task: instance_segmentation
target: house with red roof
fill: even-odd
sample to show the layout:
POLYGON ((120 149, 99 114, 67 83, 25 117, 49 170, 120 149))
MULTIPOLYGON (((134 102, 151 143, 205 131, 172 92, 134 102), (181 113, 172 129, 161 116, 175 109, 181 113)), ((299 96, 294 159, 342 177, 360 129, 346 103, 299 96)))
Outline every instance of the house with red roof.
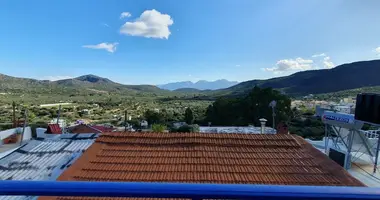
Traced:
POLYGON ((95 133, 112 132, 114 128, 105 126, 97 125, 79 124, 78 125, 71 127, 70 127, 66 130, 70 133, 74 133, 78 134, 83 133, 95 133))
POLYGON ((59 125, 60 124, 49 124, 45 133, 48 134, 62 134, 62 130, 59 125))

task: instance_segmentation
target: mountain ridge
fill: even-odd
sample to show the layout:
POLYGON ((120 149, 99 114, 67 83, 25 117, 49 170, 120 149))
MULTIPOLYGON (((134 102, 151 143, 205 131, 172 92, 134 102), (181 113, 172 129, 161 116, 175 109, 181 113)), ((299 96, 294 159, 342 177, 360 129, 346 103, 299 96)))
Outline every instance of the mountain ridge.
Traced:
POLYGON ((256 85, 260 87, 271 87, 292 96, 300 96, 310 94, 318 94, 336 92, 350 89, 380 86, 380 78, 377 77, 380 72, 380 60, 371 60, 369 61, 361 61, 340 65, 332 69, 312 70, 299 72, 286 76, 262 80, 253 80, 242 82, 227 88, 215 90, 201 90, 187 87, 178 89, 171 91, 163 89, 153 85, 125 85, 114 82, 109 79, 89 74, 70 79, 56 80, 58 81, 39 80, 28 78, 21 78, 0 74, 0 92, 40 94, 83 95, 87 95, 96 91, 106 92, 110 94, 118 94, 134 96, 151 96, 164 95, 168 96, 182 94, 200 94, 215 98, 222 96, 233 96, 246 94, 256 85))
POLYGON ((253 80, 242 82, 234 86, 224 89, 213 91, 214 95, 218 96, 229 95, 240 95, 246 93, 256 85, 260 87, 269 87, 277 89, 292 96, 297 96, 309 94, 317 94, 328 93, 351 89, 375 86, 380 86, 380 78, 378 78, 378 74, 380 74, 380 60, 369 60, 367 61, 360 61, 343 64, 331 69, 310 70, 306 71, 297 72, 288 76, 279 77, 263 80, 253 80))
POLYGON ((217 79, 219 80, 212 81, 200 80, 196 82, 187 81, 175 82, 159 85, 158 86, 159 88, 174 91, 181 89, 185 89, 208 90, 213 90, 226 88, 230 87, 239 83, 240 82, 234 81, 229 81, 225 79, 217 79))

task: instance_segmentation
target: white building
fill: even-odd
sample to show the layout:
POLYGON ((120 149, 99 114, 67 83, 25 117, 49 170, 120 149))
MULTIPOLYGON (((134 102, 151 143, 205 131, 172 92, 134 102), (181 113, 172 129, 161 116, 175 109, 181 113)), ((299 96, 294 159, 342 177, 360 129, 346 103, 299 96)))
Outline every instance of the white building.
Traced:
POLYGON ((148 127, 148 122, 145 120, 141 120, 140 125, 142 127, 148 127))
POLYGON ((349 114, 351 114, 351 106, 345 105, 336 105, 332 108, 338 112, 349 114))
MULTIPOLYGON (((62 119, 59 119, 58 122, 58 126, 59 124, 60 128, 62 128, 66 127, 66 120, 62 119)), ((54 118, 54 119, 50 121, 50 124, 57 124, 57 118, 54 118)))

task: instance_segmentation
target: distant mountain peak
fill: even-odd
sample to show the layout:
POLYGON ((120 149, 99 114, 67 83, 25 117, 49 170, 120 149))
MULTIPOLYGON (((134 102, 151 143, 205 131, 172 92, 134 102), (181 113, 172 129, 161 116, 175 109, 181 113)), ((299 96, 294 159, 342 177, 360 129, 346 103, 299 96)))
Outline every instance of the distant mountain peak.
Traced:
POLYGON ((84 81, 92 83, 104 82, 107 83, 112 83, 112 81, 106 78, 100 77, 92 74, 88 74, 88 75, 79 76, 79 77, 73 79, 77 80, 84 81))
POLYGON ((237 84, 239 83, 236 81, 229 81, 225 79, 219 79, 221 80, 212 81, 200 80, 194 83, 195 82, 187 81, 177 82, 160 85, 157 86, 162 89, 173 90, 183 89, 190 90, 188 89, 206 90, 213 90, 227 88, 237 84))

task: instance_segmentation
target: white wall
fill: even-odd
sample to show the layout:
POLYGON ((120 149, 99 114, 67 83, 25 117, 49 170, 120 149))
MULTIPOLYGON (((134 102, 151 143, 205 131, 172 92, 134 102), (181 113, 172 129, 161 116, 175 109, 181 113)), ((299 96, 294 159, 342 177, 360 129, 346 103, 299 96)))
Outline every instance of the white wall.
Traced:
MULTIPOLYGON (((16 133, 16 130, 19 129, 22 131, 22 128, 12 128, 14 129, 3 130, 5 131, 0 131, 0 140, 2 140, 6 138, 15 133, 16 133)), ((23 141, 26 141, 31 139, 32 137, 32 132, 30 127, 26 127, 25 130, 23 138, 23 141)))
POLYGON ((45 128, 36 128, 36 133, 38 138, 52 138, 58 136, 58 138, 60 134, 48 134, 44 133, 48 130, 45 128))

